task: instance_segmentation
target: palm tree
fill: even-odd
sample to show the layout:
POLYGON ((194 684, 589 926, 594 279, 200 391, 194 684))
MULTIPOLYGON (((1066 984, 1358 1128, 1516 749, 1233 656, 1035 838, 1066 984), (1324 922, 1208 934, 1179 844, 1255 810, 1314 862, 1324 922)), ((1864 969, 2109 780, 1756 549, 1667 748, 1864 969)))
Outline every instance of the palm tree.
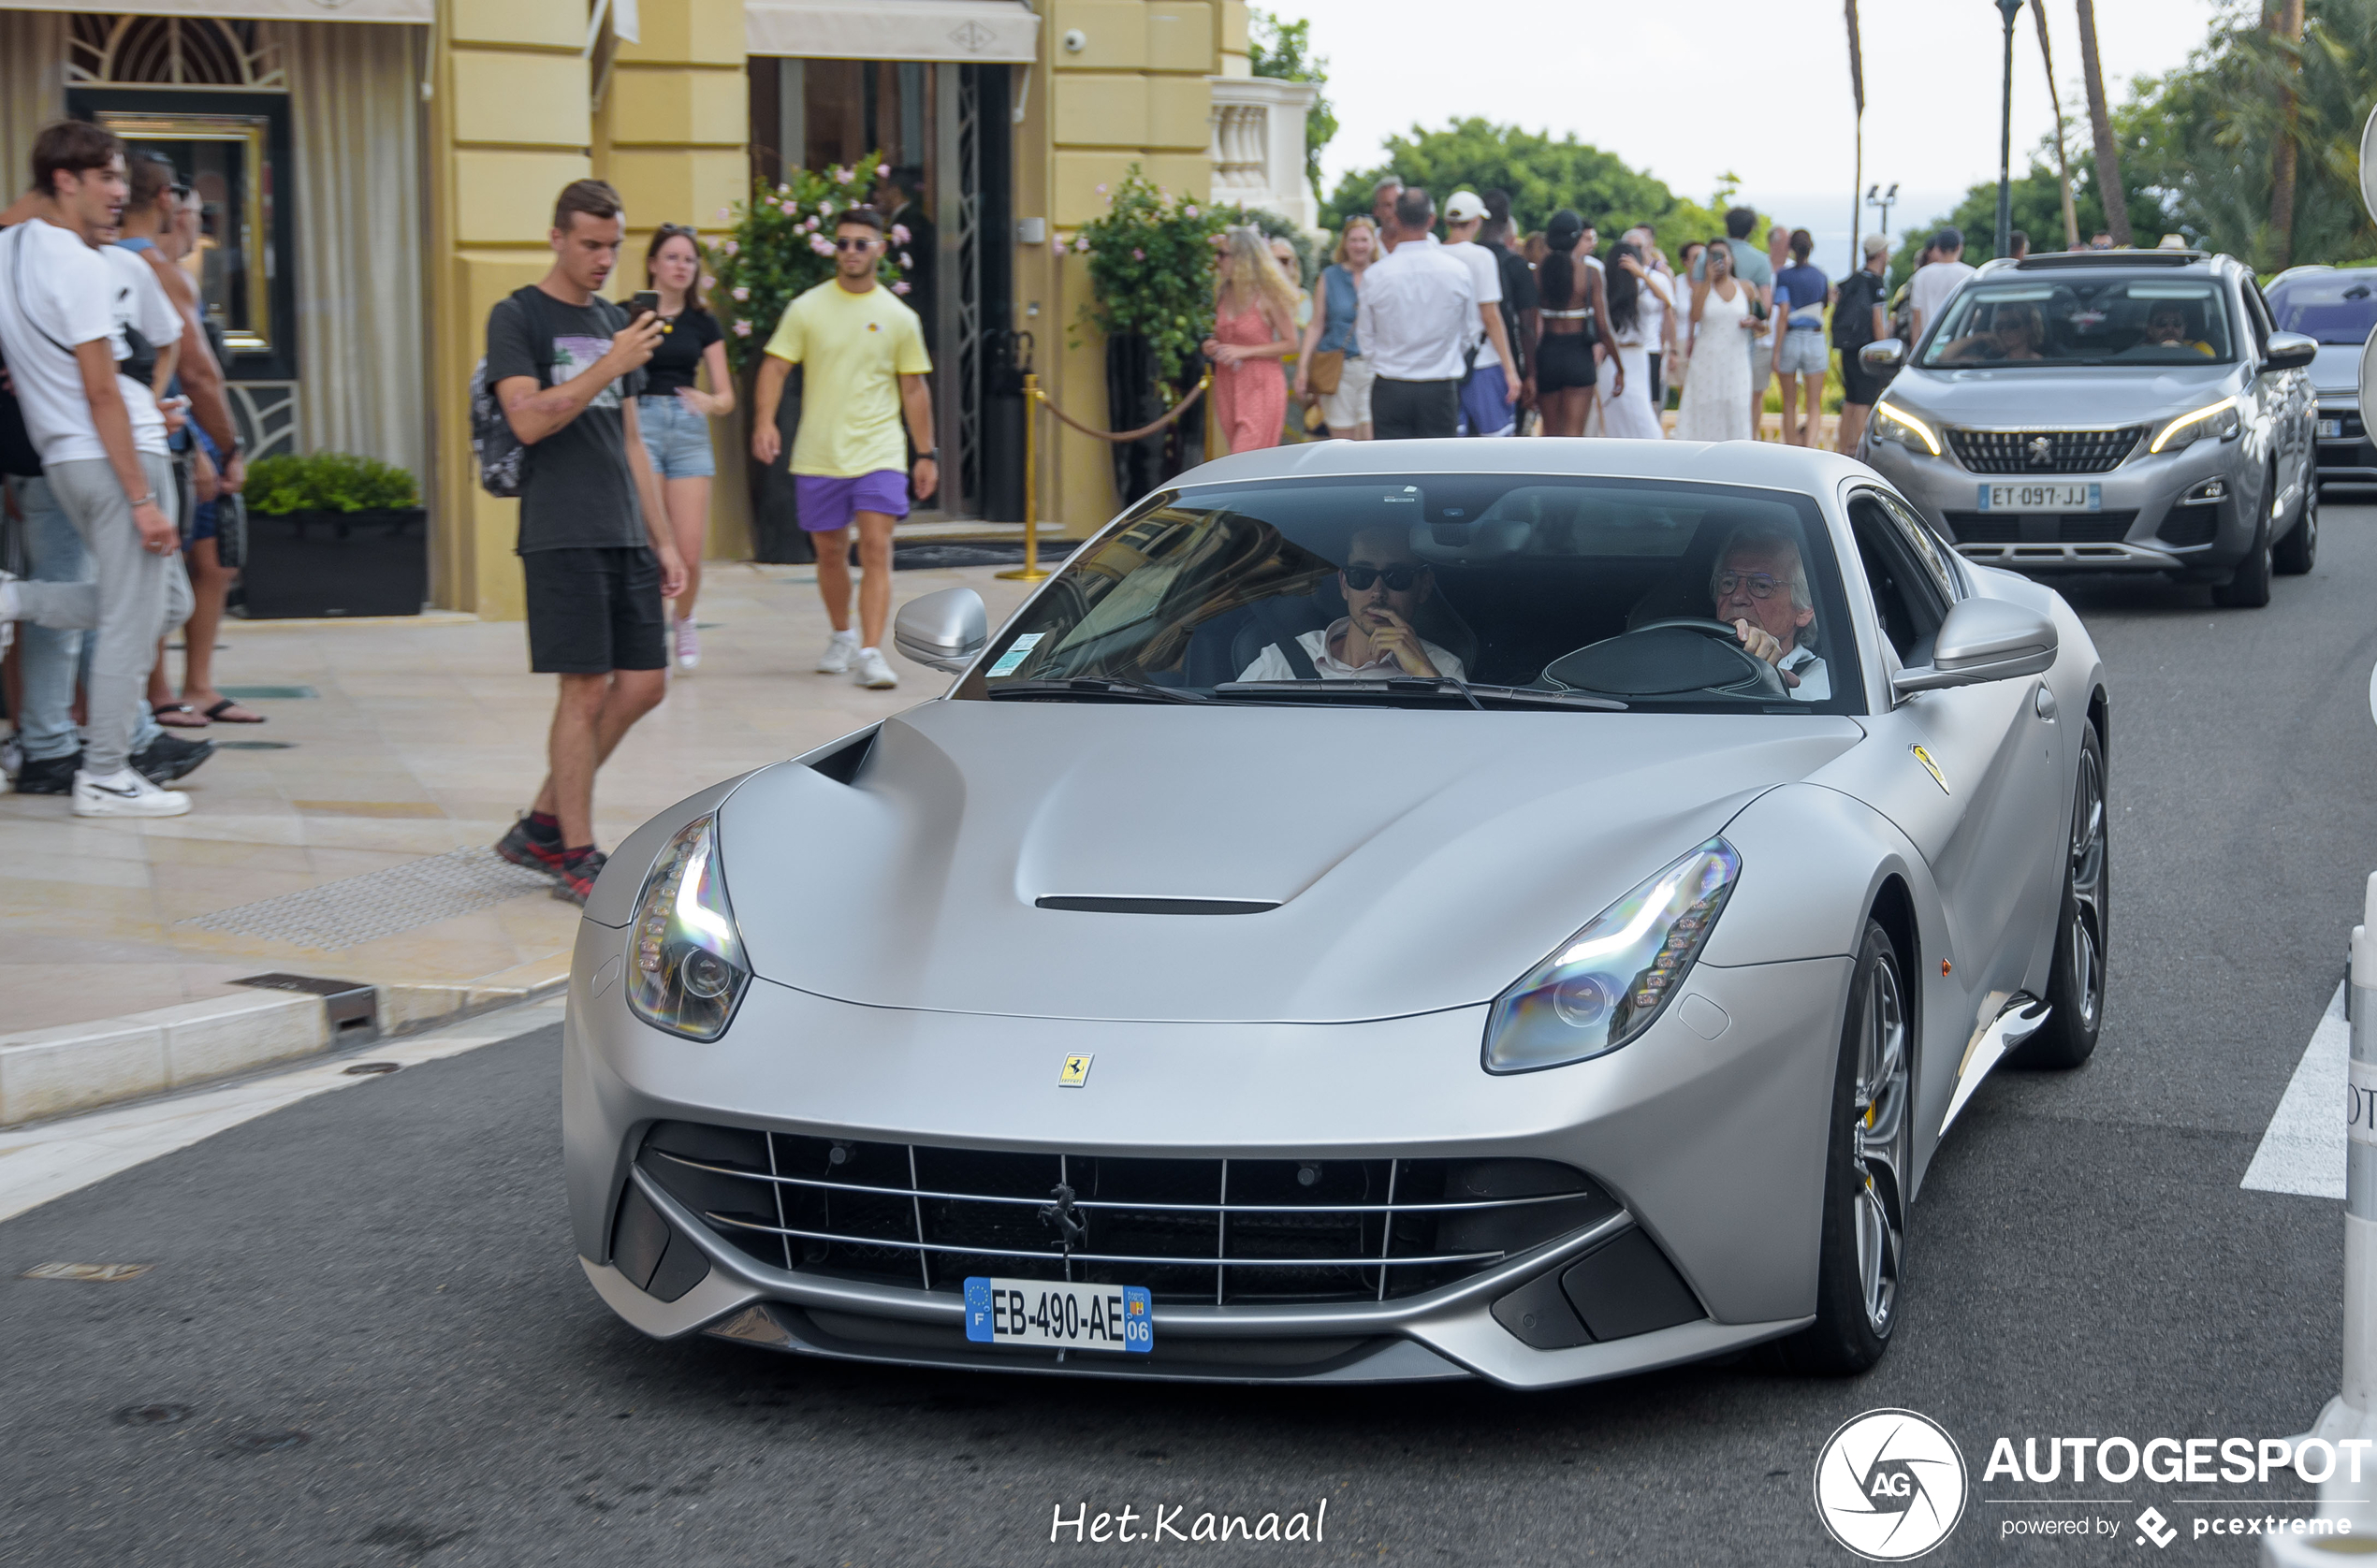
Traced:
POLYGON ((2100 61, 2093 0, 2076 0, 2085 83, 2093 134, 2098 188, 2106 214, 2107 230, 2116 245, 2126 247, 2133 243, 2125 190, 2121 174, 2119 147, 2112 127, 2100 61))
POLYGON ((2269 32, 2291 65, 2282 81, 2281 100, 2282 131, 2274 141, 2269 220, 2276 269, 2282 269, 2290 264, 2298 167, 2298 96, 2299 54, 2304 30, 2304 0, 2278 0, 2267 18, 2269 32))
POLYGON ((2067 250, 2078 250, 2080 246, 2068 158, 2066 131, 2054 76, 2045 5, 2037 4, 2033 8, 2054 119, 2060 196, 2067 250))

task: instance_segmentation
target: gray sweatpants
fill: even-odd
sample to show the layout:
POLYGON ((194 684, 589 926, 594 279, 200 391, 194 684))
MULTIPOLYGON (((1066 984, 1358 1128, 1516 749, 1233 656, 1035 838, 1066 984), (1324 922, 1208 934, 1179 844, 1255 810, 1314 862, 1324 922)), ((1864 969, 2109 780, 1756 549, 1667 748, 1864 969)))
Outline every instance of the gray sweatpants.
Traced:
MULTIPOLYGON (((178 551, 160 556, 144 550, 126 496, 109 461, 96 459, 46 465, 45 474, 56 501, 75 525, 90 556, 93 581, 77 583, 25 581, 16 585, 25 619, 57 630, 95 630, 89 675, 83 769, 95 777, 111 775, 126 766, 160 638, 189 615, 193 597, 178 551)), ((168 517, 174 515, 175 488, 170 459, 143 451, 139 460, 168 517)))

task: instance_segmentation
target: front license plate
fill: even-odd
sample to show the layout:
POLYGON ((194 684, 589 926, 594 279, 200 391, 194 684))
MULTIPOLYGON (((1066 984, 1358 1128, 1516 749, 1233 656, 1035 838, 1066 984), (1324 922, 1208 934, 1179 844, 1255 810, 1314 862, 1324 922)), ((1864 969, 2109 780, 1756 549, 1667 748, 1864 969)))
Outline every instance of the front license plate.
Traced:
POLYGON ((1054 1346, 1074 1350, 1144 1354, 1152 1351, 1151 1299, 1147 1287, 1084 1285, 1004 1278, 970 1277, 965 1281, 966 1329, 968 1340, 983 1343, 1054 1346))
POLYGON ((2341 417, 2316 420, 2316 438, 2321 439, 2340 439, 2343 432, 2343 422, 2341 417))
POLYGON ((2030 484, 1987 484, 1979 486, 1979 506, 1982 511, 2035 512, 2096 512, 2101 510, 2101 484, 2066 483, 2034 483, 2030 484))

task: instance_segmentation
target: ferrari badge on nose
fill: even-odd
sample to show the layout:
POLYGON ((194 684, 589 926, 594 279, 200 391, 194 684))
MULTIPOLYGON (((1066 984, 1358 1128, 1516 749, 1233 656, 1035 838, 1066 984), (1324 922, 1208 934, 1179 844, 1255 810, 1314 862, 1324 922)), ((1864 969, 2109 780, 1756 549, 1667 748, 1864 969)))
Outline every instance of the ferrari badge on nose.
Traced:
POLYGON ((1090 1054, 1075 1054, 1065 1058, 1058 1081, 1058 1087, 1084 1087, 1093 1060, 1090 1054))

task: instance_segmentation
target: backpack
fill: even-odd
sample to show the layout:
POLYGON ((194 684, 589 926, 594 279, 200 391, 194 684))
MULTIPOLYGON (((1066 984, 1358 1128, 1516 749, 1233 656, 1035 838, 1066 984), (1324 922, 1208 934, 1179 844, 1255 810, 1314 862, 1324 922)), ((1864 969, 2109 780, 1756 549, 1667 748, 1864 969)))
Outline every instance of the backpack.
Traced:
MULTIPOLYGON (((490 496, 513 500, 521 494, 527 448, 516 435, 489 381, 485 355, 474 365, 469 386, 471 441, 478 467, 480 486, 490 496)), ((551 386, 551 340, 533 298, 542 292, 531 284, 517 291, 506 298, 528 314, 534 344, 534 361, 540 385, 551 386)))
POLYGON ((1874 341, 1872 335, 1872 309, 1878 300, 1880 280, 1862 269, 1837 285, 1839 290, 1832 315, 1831 344, 1848 355, 1874 341))

